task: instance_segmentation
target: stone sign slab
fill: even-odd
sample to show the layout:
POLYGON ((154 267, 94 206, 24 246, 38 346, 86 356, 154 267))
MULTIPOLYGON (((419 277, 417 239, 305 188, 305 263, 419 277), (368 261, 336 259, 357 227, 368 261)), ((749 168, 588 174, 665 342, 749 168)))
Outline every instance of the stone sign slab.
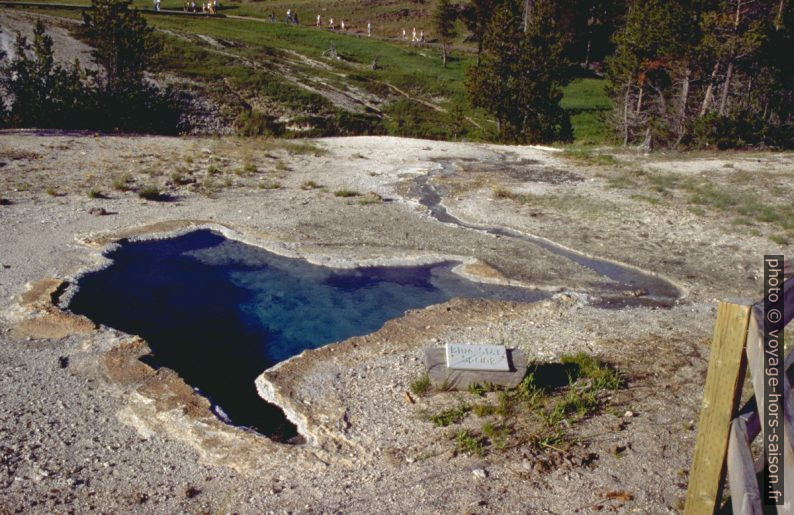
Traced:
POLYGON ((476 345, 453 343, 447 343, 445 347, 446 353, 446 366, 451 369, 473 370, 506 371, 510 370, 505 347, 500 345, 476 345))
POLYGON ((452 390, 465 390, 472 384, 482 384, 487 382, 509 388, 516 387, 522 380, 526 372, 527 360, 523 352, 518 349, 504 349, 509 369, 505 371, 485 370, 469 370, 448 368, 446 364, 446 347, 430 347, 425 350, 425 362, 431 383, 434 387, 452 390))

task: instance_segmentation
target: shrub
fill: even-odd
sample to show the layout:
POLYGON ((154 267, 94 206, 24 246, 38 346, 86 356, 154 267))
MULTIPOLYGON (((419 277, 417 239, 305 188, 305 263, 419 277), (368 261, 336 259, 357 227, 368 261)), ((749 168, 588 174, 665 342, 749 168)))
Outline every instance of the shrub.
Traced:
POLYGON ((428 374, 424 374, 410 383, 410 387, 411 391, 416 395, 421 396, 427 393, 431 388, 431 383, 428 374))
POLYGON ((470 406, 462 404, 457 407, 444 410, 430 417, 431 422, 440 427, 445 427, 451 424, 460 422, 465 418, 467 413, 471 410, 470 406))
POLYGON ((276 117, 267 115, 258 111, 251 110, 242 112, 238 117, 235 125, 239 135, 248 137, 259 136, 281 136, 284 132, 284 124, 277 121, 276 117))
POLYGON ((321 186, 313 180, 308 180, 310 181, 306 181, 301 185, 301 189, 305 190, 309 190, 321 188, 323 186, 321 186))
POLYGON ((342 189, 334 192, 334 195, 338 197, 348 198, 351 197, 356 197, 360 195, 360 193, 356 191, 346 189, 342 189))
POLYGON ((143 199, 153 201, 160 201, 164 199, 164 195, 155 185, 149 185, 145 186, 138 191, 138 196, 143 199))

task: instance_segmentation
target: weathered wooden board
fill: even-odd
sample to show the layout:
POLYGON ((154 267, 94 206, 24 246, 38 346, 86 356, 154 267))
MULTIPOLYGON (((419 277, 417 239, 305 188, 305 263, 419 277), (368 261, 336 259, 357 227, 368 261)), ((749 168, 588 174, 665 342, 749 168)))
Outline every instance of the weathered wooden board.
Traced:
POLYGON ((763 511, 760 491, 757 479, 753 460, 749 445, 752 439, 748 437, 746 421, 751 418, 749 413, 732 420, 730 438, 728 449, 727 466, 734 515, 762 515, 763 511))
POLYGON ((732 419, 738 403, 745 374, 746 360, 744 349, 751 315, 751 306, 723 302, 719 304, 710 355, 698 432, 684 513, 688 515, 713 514, 721 497, 725 471, 725 461, 732 419))
MULTIPOLYGON (((765 406, 763 396, 765 379, 764 372, 763 305, 759 311, 757 304, 750 322, 746 345, 746 350, 751 379, 755 395, 760 424, 763 429, 764 423, 765 406)), ((791 396, 791 386, 788 378, 788 374, 784 374, 783 398, 783 443, 782 447, 784 474, 784 500, 787 504, 778 506, 778 514, 791 513, 792 494, 794 496, 794 450, 791 445, 794 440, 794 420, 792 416, 794 412, 794 400, 791 396)))
POLYGON ((518 349, 506 349, 507 359, 509 367, 509 371, 463 370, 453 369, 446 367, 446 351, 444 347, 433 347, 425 349, 425 363, 432 386, 439 388, 443 387, 452 390, 465 390, 472 384, 481 384, 486 382, 511 388, 517 386, 526 374, 527 360, 523 352, 518 349))

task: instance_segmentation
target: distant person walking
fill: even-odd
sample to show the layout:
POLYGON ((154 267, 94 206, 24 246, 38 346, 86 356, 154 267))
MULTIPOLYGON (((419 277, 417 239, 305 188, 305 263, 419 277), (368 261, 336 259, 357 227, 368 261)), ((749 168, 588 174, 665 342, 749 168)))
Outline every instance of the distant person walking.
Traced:
POLYGON ((341 27, 341 31, 345 31, 346 29, 345 23, 343 19, 340 21, 341 27))
POLYGON ((370 21, 367 21, 367 36, 370 37, 371 37, 371 25, 370 21))
POLYGON ((407 40, 407 35, 406 30, 404 27, 402 30, 402 38, 403 40, 407 40))
POLYGON ((318 29, 321 25, 321 15, 319 14, 317 14, 316 19, 316 27, 318 27, 318 29))
POLYGON ((413 26, 412 33, 412 37, 411 41, 414 42, 418 41, 417 40, 416 28, 414 27, 413 26))
POLYGON ((158 13, 160 10, 161 3, 160 0, 155 0, 155 9, 158 13))
POLYGON ((335 30, 335 26, 334 19, 332 16, 329 20, 329 27, 331 30, 335 30))

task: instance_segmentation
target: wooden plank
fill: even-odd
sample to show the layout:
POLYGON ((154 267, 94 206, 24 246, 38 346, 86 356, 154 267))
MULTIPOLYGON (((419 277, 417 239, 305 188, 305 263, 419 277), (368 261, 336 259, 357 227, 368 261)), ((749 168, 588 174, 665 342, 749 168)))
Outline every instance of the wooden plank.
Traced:
POLYGON ((744 350, 751 310, 750 306, 721 302, 718 307, 717 318, 711 348, 701 413, 684 513, 690 515, 713 514, 718 507, 725 476, 725 460, 728 444, 731 421, 738 404, 745 372, 746 360, 744 350))
MULTIPOLYGON (((746 347, 748 363, 756 401, 761 428, 764 428, 764 359, 763 324, 763 310, 756 305, 750 322, 746 347)), ((790 383, 787 378, 788 374, 784 374, 784 396, 783 407, 784 411, 783 450, 784 482, 785 499, 786 504, 778 506, 778 513, 791 513, 791 497, 794 493, 794 450, 791 445, 794 440, 794 423, 792 419, 794 408, 790 394, 790 383)))
POLYGON ((727 463, 728 478, 732 501, 733 515, 761 515, 763 511, 760 491, 755 471, 755 467, 749 445, 752 439, 748 438, 746 421, 752 414, 746 414, 733 420, 731 430, 728 448, 727 463))

